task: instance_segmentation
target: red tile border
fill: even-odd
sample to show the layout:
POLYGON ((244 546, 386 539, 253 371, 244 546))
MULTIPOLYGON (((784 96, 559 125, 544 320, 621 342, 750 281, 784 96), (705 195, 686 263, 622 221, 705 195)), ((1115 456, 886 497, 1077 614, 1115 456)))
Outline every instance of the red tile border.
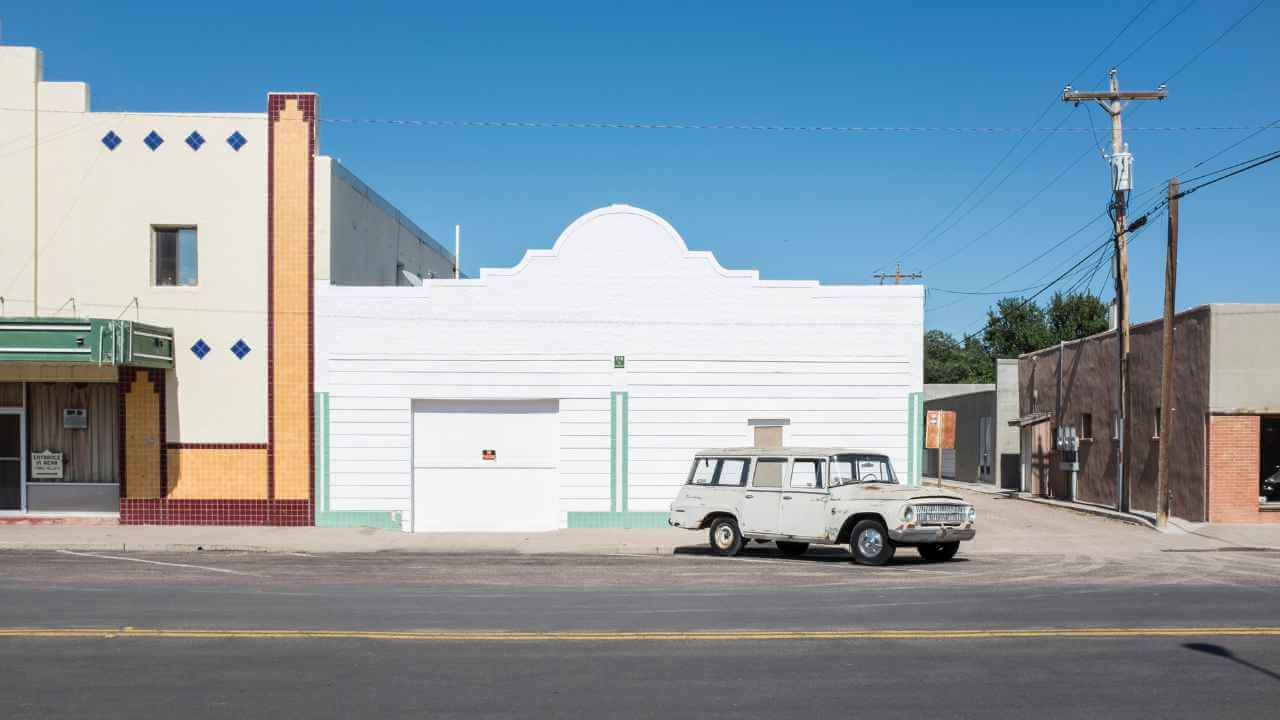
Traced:
POLYGON ((129 368, 123 368, 119 373, 117 380, 118 410, 117 435, 117 456, 119 491, 121 499, 127 497, 126 432, 126 397, 134 379, 134 371, 129 368))
POLYGON ((268 417, 266 482, 268 498, 274 498, 274 303, 275 268, 274 263, 274 129, 279 110, 283 105, 283 100, 277 102, 277 95, 268 94, 267 131, 267 255, 267 391, 267 411, 268 417))
POLYGON ((181 500, 159 499, 121 499, 120 525, 219 525, 242 526, 309 526, 313 524, 313 506, 309 500, 181 500))
POLYGON ((159 480, 160 484, 159 493, 160 498, 167 497, 168 492, 167 461, 167 402, 166 371, 162 369, 148 369, 148 375, 154 390, 159 396, 158 416, 159 420, 159 480))
POLYGON ((263 450, 268 449, 267 443, 191 443, 173 442, 166 444, 166 449, 175 450, 263 450))

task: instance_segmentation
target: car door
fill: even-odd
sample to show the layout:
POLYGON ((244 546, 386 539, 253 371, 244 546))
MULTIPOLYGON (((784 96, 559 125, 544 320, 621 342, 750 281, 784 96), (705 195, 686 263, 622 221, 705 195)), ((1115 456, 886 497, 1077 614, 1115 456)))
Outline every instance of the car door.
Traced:
POLYGON ((824 537, 826 533, 826 512, 828 493, 826 478, 826 464, 824 460, 813 458, 796 458, 792 462, 785 490, 780 497, 779 533, 797 537, 815 538, 824 537))
POLYGON ((784 458, 760 458, 755 461, 750 483, 742 498, 741 510, 739 514, 741 531, 746 535, 757 534, 774 534, 778 533, 780 500, 784 490, 784 481, 788 468, 788 460, 784 458))

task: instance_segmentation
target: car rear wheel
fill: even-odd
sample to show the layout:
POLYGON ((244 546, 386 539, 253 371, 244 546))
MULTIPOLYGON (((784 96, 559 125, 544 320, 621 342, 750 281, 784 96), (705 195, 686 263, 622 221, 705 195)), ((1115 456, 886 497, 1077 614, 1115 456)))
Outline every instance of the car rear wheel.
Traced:
POLYGON ((744 539, 738 527, 736 520, 730 517, 722 517, 717 519, 711 524, 709 534, 710 544, 714 553, 723 556, 734 556, 740 552, 744 544, 744 539))
POLYGON ((959 542, 947 542, 945 543, 931 543, 918 546, 918 551, 922 558, 929 562, 944 562, 953 558, 957 552, 959 547, 959 542))
POLYGON ((859 522, 855 525, 850 536, 850 543, 854 561, 859 564, 875 566, 882 566, 889 562, 895 552, 895 547, 883 523, 873 519, 867 519, 859 522))
POLYGON ((777 541, 776 544, 781 554, 790 557, 797 557, 803 555, 809 547, 809 543, 805 542, 785 541, 777 541))

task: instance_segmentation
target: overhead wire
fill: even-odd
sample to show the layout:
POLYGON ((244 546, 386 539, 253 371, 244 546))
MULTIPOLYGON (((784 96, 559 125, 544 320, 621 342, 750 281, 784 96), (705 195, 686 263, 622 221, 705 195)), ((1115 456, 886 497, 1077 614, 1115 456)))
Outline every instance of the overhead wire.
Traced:
MULTIPOLYGON (((954 224, 934 237, 934 233, 959 211, 994 174, 1028 137, 1032 129, 1037 128, 1042 120, 1061 99, 1056 94, 1039 114, 1033 123, 997 161, 987 172, 944 217, 922 235, 920 239, 899 254, 894 260, 901 261, 953 228, 954 224)), ((1084 73, 1116 43, 1119 39, 1153 4, 1155 0, 1148 0, 1112 37, 1108 42, 1071 77, 1070 83, 1084 73)), ((988 192, 966 212, 962 219, 970 214, 990 196, 992 192, 988 192)), ((1019 167, 1040 148, 1036 147, 1018 166, 1019 167)), ((884 269, 893 259, 872 271, 873 273, 884 269)), ((1007 174, 997 187, 1009 178, 1007 174)), ((1050 132, 1056 132, 1061 124, 1050 132)))
MULTIPOLYGON (((1196 62, 1213 47, 1238 27, 1267 1, 1260 0, 1252 6, 1168 76, 1164 84, 1175 78, 1196 62)), ((1220 156, 1268 130, 1280 126, 1280 118, 1268 124, 1257 128, 1247 136, 1238 140, 1191 166, 1188 170, 1193 170, 1220 156)), ((1176 12, 1120 61, 1117 66, 1132 58, 1137 52, 1190 8, 1196 1, 1192 0, 1176 12)), ((1048 251, 1036 257, 1036 261, 1061 246, 1060 242, 1050 246, 1048 251)), ((960 300, 934 309, 938 310, 965 301, 960 300)), ((1206 177, 1231 168, 1226 168, 1199 177, 1206 177)), ((1138 112, 1142 107, 1137 107, 1130 113, 1130 117, 1138 112)), ((1006 274, 992 284, 998 283, 1010 275, 1006 274)), ((1018 268, 1015 272, 1025 268, 1025 264, 1018 268)), ((1097 146, 1096 133, 1093 140, 1097 146)), ((1089 117, 1092 128, 1092 117, 1090 113, 1089 117)), ((1245 161, 1236 166, 1249 162, 1245 161)))
MULTIPOLYGON (((1181 191, 1172 197, 1182 198, 1206 187, 1255 169, 1280 159, 1280 149, 1245 164, 1239 163, 1208 174, 1204 177, 1219 175, 1181 191), (1220 174, 1231 168, 1236 169, 1220 174)), ((1153 221, 1166 213, 1170 198, 1166 197, 1159 200, 1128 224, 1127 232, 1131 242, 1139 237, 1153 225, 1153 221)), ((1045 284, 1034 295, 1024 299, 1016 308, 1023 308, 1048 289, 1072 274, 1091 257, 1114 241, 1114 236, 1096 247, 1087 255, 1076 262, 1064 272, 1045 284)), ((965 334, 962 343, 974 337, 980 330, 965 334)), ((991 316, 981 323, 984 327, 990 323, 991 316)))
POLYGON ((1228 26, 1217 36, 1176 70, 1165 80, 1165 84, 1172 81, 1175 78, 1234 30, 1263 5, 1267 0, 1260 0, 1247 11, 1228 26))

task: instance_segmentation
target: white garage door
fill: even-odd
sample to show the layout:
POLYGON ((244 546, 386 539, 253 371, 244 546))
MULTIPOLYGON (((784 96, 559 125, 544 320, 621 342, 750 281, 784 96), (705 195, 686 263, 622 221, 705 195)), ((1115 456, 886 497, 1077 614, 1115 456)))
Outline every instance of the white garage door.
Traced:
POLYGON ((422 400, 414 402, 413 456, 414 465, 413 529, 418 532, 443 531, 541 531, 557 529, 560 524, 558 508, 559 490, 557 463, 559 452, 558 400, 469 401, 461 400, 422 400))

